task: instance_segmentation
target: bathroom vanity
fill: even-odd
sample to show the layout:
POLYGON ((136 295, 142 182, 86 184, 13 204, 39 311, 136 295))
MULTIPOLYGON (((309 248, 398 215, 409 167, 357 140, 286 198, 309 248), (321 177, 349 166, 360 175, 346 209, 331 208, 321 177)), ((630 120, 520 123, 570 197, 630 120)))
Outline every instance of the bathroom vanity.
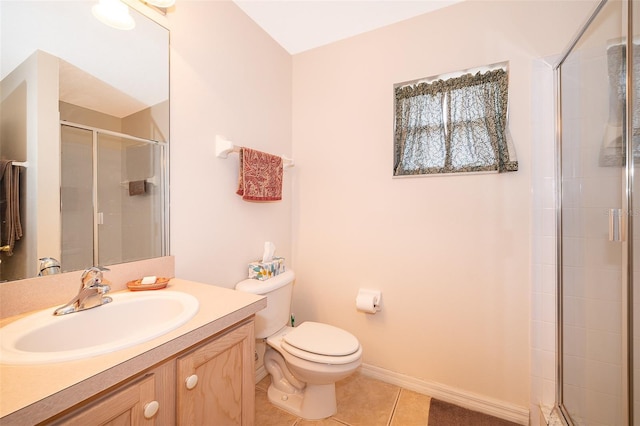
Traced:
MULTIPOLYGON (((200 301, 199 311, 188 322, 161 336, 131 347, 85 359, 48 364, 26 365, 0 365, 0 425, 46 424, 115 424, 124 419, 132 419, 134 424, 153 425, 199 425, 204 423, 250 425, 254 423, 254 314, 267 306, 265 298, 228 289, 179 279, 171 279, 167 290, 190 293, 200 301)), ((0 324, 4 326, 18 317, 4 319, 0 324)), ((70 315, 83 315, 79 312, 70 315)))

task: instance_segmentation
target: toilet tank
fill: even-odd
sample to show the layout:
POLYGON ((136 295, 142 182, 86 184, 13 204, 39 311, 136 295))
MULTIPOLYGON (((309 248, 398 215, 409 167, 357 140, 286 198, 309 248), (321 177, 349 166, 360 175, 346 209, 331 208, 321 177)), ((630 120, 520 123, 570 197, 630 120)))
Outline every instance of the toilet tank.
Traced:
POLYGON ((267 307, 256 313, 255 328, 255 338, 265 338, 270 336, 289 323, 291 302, 293 283, 295 276, 294 271, 288 270, 280 274, 267 280, 247 279, 240 282, 235 286, 235 290, 259 295, 263 295, 267 297, 267 307))

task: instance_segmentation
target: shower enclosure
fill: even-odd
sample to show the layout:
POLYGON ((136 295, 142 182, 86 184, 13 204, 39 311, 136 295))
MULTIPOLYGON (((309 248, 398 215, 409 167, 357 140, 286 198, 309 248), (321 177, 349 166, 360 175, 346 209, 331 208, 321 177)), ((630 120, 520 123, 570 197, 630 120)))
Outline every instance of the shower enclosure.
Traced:
POLYGON ((636 221, 640 207, 640 195, 634 193, 640 174, 636 175, 635 164, 640 164, 640 52, 637 37, 640 2, 628 0, 602 0, 555 67, 557 114, 557 223, 558 341, 557 408, 561 418, 568 424, 585 425, 640 425, 640 388, 640 326, 637 322, 640 314, 636 307, 640 298, 640 245, 635 244, 640 234, 640 222, 636 221))
POLYGON ((65 122, 61 126, 61 205, 62 215, 61 263, 64 271, 80 270, 92 265, 109 265, 162 256, 166 243, 164 209, 163 167, 165 144, 128 135, 82 125, 65 122))

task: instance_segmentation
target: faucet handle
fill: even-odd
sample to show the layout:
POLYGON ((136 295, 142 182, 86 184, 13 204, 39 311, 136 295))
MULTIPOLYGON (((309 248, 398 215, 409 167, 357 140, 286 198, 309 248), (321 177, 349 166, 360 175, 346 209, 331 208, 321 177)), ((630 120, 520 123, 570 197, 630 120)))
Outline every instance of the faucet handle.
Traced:
POLYGON ((101 266, 94 266, 84 270, 81 277, 82 287, 89 287, 93 286, 97 284, 101 284, 103 277, 103 271, 109 271, 109 269, 101 266))
POLYGON ((39 272, 38 276, 50 275, 55 274, 59 274, 61 271, 61 267, 60 262, 56 259, 52 257, 44 257, 39 259, 39 272))

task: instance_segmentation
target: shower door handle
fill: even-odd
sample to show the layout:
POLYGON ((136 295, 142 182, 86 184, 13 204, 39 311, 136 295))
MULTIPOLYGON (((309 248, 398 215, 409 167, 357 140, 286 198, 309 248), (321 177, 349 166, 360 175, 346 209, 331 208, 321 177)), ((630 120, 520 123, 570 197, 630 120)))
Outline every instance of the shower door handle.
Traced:
POLYGON ((622 209, 609 209, 609 241, 615 241, 619 242, 623 241, 623 216, 622 209))

